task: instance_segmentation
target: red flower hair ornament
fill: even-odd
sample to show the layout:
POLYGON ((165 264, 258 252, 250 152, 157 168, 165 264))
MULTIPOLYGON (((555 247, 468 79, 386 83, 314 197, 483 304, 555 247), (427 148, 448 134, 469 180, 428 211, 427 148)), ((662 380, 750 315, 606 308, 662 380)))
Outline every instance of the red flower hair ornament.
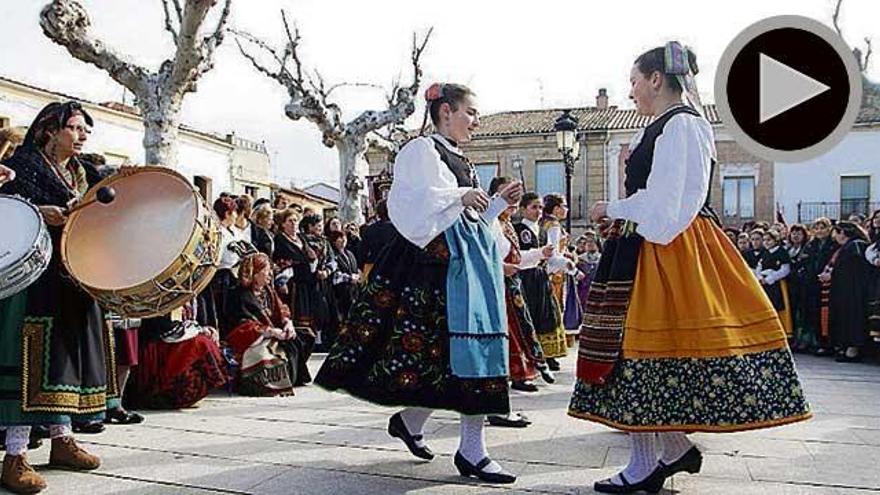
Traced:
POLYGON ((442 83, 434 83, 428 87, 425 93, 425 100, 428 102, 436 101, 442 98, 442 83))

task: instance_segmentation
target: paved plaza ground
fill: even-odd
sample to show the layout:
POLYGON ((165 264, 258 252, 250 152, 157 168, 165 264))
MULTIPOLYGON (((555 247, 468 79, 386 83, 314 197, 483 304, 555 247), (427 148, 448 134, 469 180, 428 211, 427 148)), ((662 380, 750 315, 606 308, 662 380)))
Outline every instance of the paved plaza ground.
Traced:
MULTIPOLYGON (((391 411, 311 386, 297 390, 296 397, 260 399, 215 394, 195 408, 180 412, 147 412, 143 425, 109 427, 104 434, 79 437, 86 447, 103 458, 102 468, 90 473, 68 473, 43 469, 49 454, 47 445, 29 455, 50 484, 46 494, 324 494, 474 494, 513 493, 590 494, 593 480, 613 474, 628 459, 626 436, 601 426, 569 418, 565 413, 571 388, 574 358, 567 358, 557 384, 543 385, 538 393, 513 392, 513 408, 525 411, 535 423, 527 429, 487 428, 489 451, 520 478, 512 487, 486 485, 458 477, 451 463, 458 441, 457 416, 447 412, 436 413, 426 427, 427 439, 438 457, 428 464, 411 457, 400 442, 384 432, 391 411)), ((798 356, 798 366, 816 417, 809 422, 762 431, 720 435, 692 434, 707 456, 700 476, 679 475, 667 481, 665 493, 724 494, 827 494, 880 492, 880 367, 876 364, 842 364, 810 356, 798 356)), ((315 356, 311 364, 316 370, 323 356, 315 356)))

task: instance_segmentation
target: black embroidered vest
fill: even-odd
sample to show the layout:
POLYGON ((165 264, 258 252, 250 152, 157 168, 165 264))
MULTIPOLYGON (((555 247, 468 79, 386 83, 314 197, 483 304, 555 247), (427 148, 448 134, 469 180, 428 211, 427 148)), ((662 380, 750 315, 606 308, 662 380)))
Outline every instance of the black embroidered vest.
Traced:
MULTIPOLYGON (((648 178, 651 172, 656 141, 663 132, 665 126, 671 118, 678 114, 685 113, 700 117, 699 113, 691 107, 680 106, 666 112, 646 127, 641 140, 626 160, 625 175, 625 190, 627 198, 639 190, 646 188, 648 178)), ((712 159, 709 182, 710 186, 699 214, 714 220, 720 224, 716 215, 710 206, 710 198, 711 186, 714 176, 716 162, 712 159)))
POLYGON ((458 182, 459 187, 479 187, 479 185, 475 169, 466 158, 451 151, 438 139, 431 137, 435 147, 442 160, 453 174, 458 182))

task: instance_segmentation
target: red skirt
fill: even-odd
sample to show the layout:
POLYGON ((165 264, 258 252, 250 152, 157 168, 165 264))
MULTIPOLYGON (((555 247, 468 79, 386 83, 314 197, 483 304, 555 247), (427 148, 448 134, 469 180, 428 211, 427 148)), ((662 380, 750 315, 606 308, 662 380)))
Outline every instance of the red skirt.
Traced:
POLYGON ((132 328, 128 329, 115 329, 114 333, 116 348, 116 365, 136 367, 139 362, 138 358, 139 354, 138 347, 138 328, 132 328))
POLYGON ((131 401, 130 407, 144 409, 177 409, 190 407, 205 397, 213 389, 223 386, 228 381, 225 361, 218 346, 207 335, 199 335, 191 339, 177 343, 168 343, 161 341, 152 341, 145 344, 140 352, 140 365, 132 372, 132 379, 127 390, 126 398, 131 401))

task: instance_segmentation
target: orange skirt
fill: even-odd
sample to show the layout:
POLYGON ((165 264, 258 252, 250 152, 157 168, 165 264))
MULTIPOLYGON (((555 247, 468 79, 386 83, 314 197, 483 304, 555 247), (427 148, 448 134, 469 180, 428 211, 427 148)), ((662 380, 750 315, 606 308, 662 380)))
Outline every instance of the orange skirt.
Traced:
POLYGON ((625 326, 623 348, 623 358, 696 357, 725 357, 787 347, 786 336, 777 313, 760 284, 751 272, 740 254, 722 231, 708 219, 700 217, 683 233, 666 246, 644 241, 641 251, 625 326))
POLYGON ((770 427, 808 419, 811 414, 798 378, 780 318, 757 280, 724 232, 709 219, 699 217, 680 235, 666 246, 643 242, 625 321, 621 357, 605 384, 599 385, 577 380, 569 409, 570 416, 600 423, 626 431, 689 431, 728 432, 770 427))

